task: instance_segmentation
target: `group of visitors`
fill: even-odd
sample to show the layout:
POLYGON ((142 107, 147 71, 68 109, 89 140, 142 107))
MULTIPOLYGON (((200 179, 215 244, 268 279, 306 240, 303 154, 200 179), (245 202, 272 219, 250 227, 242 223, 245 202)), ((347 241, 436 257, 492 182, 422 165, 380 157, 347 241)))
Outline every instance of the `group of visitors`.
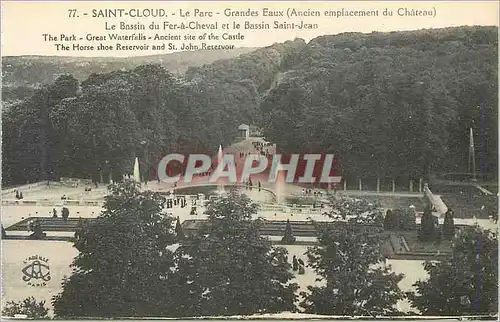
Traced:
POLYGON ((187 204, 187 202, 185 198, 176 198, 174 199, 167 199, 166 202, 166 208, 172 208, 179 205, 181 208, 185 208, 187 204))
MULTIPOLYGON (((33 233, 28 237, 31 239, 41 239, 46 237, 46 233, 43 232, 42 225, 40 219, 41 218, 36 217, 28 220, 27 225, 27 231, 33 233)), ((64 221, 67 221, 69 217, 69 209, 66 207, 62 207, 61 212, 61 216, 64 221)), ((52 218, 58 218, 58 214, 57 210, 53 207, 51 214, 52 212, 52 218)), ((29 217, 31 217, 31 214, 29 214, 29 217)), ((3 225, 2 228, 3 230, 3 225)))
MULTIPOLYGON (((244 184, 245 182, 246 190, 252 190, 253 186, 253 183, 250 177, 246 180, 243 179, 244 184)), ((260 192, 262 188, 262 185, 260 181, 258 181, 258 191, 260 192)))
MULTIPOLYGON (((272 154, 266 150, 266 151, 261 150, 261 151, 257 152, 261 155, 266 157, 267 158, 268 158, 273 155, 272 154)), ((239 157, 242 159, 247 156, 250 155, 254 155, 257 153, 251 153, 239 152, 239 157)))
MULTIPOLYGON (((261 142, 252 142, 254 149, 257 150, 258 155, 259 154, 264 156, 269 157, 273 155, 270 151, 270 147, 272 147, 273 143, 261 142)), ((249 155, 252 155, 257 154, 254 152, 239 152, 239 158, 243 158, 249 155)))
MULTIPOLYGON (((67 221, 69 217, 69 209, 67 207, 63 207, 61 210, 61 216, 63 220, 67 221)), ((52 218, 58 218, 57 211, 55 208, 53 208, 52 213, 52 218)))
POLYGON ((256 141, 252 142, 252 145, 257 149, 266 147, 267 148, 272 146, 273 144, 269 142, 261 142, 256 141))
POLYGON ((294 255, 292 261, 292 267, 293 271, 298 271, 298 274, 301 275, 305 274, 305 264, 302 259, 296 257, 296 255, 294 255))
POLYGON ((323 191, 319 191, 314 189, 309 189, 303 188, 302 190, 302 194, 309 195, 319 195, 323 194, 323 191))
POLYGON ((264 142, 252 142, 253 145, 255 149, 259 151, 260 154, 265 156, 267 157, 273 155, 269 152, 269 148, 272 147, 273 144, 272 143, 264 142))
POLYGON ((252 190, 253 184, 252 180, 250 179, 252 178, 247 178, 249 179, 244 181, 245 183, 246 189, 248 190, 252 190))

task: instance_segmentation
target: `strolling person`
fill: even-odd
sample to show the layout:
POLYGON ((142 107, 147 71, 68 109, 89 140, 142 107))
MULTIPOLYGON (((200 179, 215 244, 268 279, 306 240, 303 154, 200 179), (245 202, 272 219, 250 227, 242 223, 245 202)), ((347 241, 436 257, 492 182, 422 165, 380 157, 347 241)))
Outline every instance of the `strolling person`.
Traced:
POLYGON ((294 254, 292 261, 292 267, 293 271, 297 271, 299 267, 298 268, 299 264, 296 256, 294 254))
MULTIPOLYGON (((30 219, 27 223, 27 232, 29 232, 33 231, 33 225, 34 219, 30 219)), ((29 217, 31 217, 31 214, 29 214, 29 217)))
POLYGON ((63 207, 61 211, 61 215, 64 221, 67 221, 69 216, 69 209, 67 207, 63 207))
POLYGON ((299 258, 298 261, 298 274, 300 275, 304 275, 305 273, 305 264, 301 258, 299 258))

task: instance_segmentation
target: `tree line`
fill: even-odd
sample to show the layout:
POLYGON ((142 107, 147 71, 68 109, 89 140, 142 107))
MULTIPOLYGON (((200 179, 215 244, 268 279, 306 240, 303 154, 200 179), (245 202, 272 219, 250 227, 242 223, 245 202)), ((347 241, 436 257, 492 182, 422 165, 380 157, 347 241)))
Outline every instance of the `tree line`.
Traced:
POLYGON ((236 135, 237 126, 242 123, 258 125, 266 137, 285 152, 328 152, 338 156, 346 177, 394 177, 403 176, 424 177, 433 172, 467 172, 468 128, 474 129, 478 171, 493 173, 497 172, 497 27, 461 27, 421 31, 365 34, 353 33, 318 37, 307 44, 300 39, 260 49, 237 57, 190 69, 182 76, 176 76, 158 65, 146 65, 131 69, 91 75, 81 83, 70 75, 62 75, 52 84, 38 89, 22 101, 3 106, 3 185, 9 185, 58 178, 63 176, 91 178, 98 180, 119 179, 132 169, 134 156, 140 157, 141 166, 150 176, 157 161, 168 152, 215 153, 219 144, 228 145, 236 135))

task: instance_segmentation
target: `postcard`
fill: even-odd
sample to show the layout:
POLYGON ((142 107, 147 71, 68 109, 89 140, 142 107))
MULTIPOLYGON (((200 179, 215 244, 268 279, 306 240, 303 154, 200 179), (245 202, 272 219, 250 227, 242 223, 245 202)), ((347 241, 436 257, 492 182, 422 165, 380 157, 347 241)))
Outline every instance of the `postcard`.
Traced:
POLYGON ((168 318, 263 319, 496 318, 498 308, 498 1, 393 1, 383 2, 361 1, 183 1, 2 1, 2 221, 2 319, 121 319, 168 318))

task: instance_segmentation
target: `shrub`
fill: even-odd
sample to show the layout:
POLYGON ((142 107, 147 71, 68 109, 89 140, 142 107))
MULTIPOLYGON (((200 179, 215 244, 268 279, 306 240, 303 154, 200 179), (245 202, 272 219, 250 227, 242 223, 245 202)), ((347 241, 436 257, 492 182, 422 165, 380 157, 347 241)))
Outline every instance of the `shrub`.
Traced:
POLYGON ((395 226, 394 219, 393 213, 392 215, 392 210, 388 209, 390 210, 387 210, 386 215, 384 218, 384 229, 388 230, 392 230, 395 226))
POLYGON ((175 228, 175 232, 178 240, 181 240, 185 238, 185 235, 181 224, 180 219, 178 216, 177 219, 175 228))
POLYGON ((421 225, 419 233, 419 239, 423 241, 434 241, 436 237, 435 216, 432 215, 432 213, 431 209, 427 208, 424 212, 424 213, 421 219, 421 225))
POLYGON ((283 235, 282 242, 285 244, 290 245, 295 243, 296 239, 293 235, 292 227, 290 222, 288 219, 287 221, 284 236, 283 235))
POLYGON ((69 216, 69 209, 67 207, 63 207, 62 210, 61 215, 63 219, 63 220, 67 220, 69 216))
POLYGON ((34 297, 30 297, 18 302, 11 301, 7 302, 2 311, 2 315, 9 317, 13 317, 18 314, 25 315, 31 319, 44 319, 48 318, 48 310, 45 306, 45 301, 37 302, 34 297))
POLYGON ((449 210, 445 213, 445 215, 442 234, 444 239, 449 240, 450 240, 454 237, 455 231, 453 212, 451 209, 447 209, 449 210))
POLYGON ((396 209, 392 211, 388 210, 384 219, 384 228, 387 230, 410 231, 416 230, 415 214, 412 210, 408 209, 396 209))
POLYGON ((398 230, 407 231, 412 231, 416 229, 415 214, 413 210, 409 209, 397 209, 393 211, 393 216, 396 223, 396 227, 398 230))

